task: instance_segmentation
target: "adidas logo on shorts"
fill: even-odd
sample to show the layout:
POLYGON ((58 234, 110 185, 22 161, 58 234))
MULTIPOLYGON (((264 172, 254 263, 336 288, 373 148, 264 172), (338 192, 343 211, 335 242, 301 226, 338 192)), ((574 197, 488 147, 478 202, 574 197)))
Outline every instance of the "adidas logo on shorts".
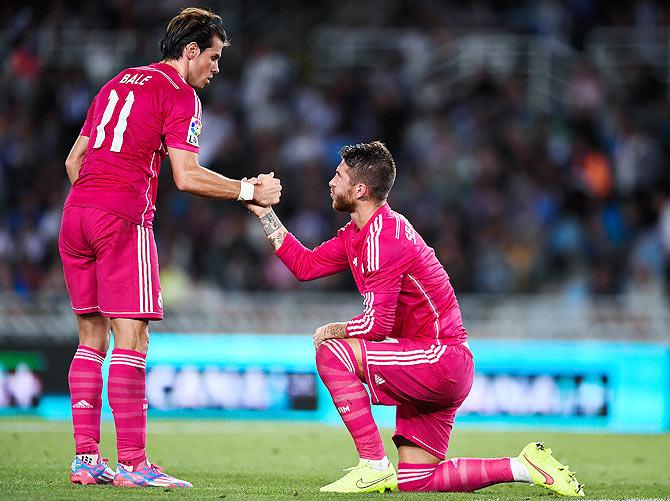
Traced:
POLYGON ((386 382, 379 374, 374 374, 374 379, 376 384, 379 385, 380 385, 386 382))
POLYGON ((75 403, 72 407, 72 408, 77 409, 92 409, 93 407, 90 403, 85 400, 80 400, 79 402, 75 403))

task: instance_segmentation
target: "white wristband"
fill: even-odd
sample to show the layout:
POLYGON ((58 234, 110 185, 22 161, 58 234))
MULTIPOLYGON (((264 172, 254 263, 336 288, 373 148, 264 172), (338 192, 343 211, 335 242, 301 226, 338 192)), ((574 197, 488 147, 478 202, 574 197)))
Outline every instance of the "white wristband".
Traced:
POLYGON ((249 201, 253 200, 254 190, 254 185, 250 183, 245 181, 241 181, 241 186, 239 195, 237 201, 249 201))

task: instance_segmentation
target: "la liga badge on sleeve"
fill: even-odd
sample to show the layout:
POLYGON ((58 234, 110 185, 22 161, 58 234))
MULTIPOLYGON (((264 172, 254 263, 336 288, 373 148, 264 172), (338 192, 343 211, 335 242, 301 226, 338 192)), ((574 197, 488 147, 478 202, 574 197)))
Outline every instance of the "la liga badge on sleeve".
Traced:
POLYGON ((192 117, 189 127, 187 139, 188 143, 194 146, 199 146, 198 139, 202 129, 202 124, 201 120, 196 117, 192 117))

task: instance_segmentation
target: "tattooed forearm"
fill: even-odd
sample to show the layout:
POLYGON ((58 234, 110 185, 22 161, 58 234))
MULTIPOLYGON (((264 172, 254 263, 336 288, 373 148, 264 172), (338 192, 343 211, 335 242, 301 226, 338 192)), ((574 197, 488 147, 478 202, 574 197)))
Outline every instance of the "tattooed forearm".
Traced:
POLYGON ((273 233, 282 227, 282 225, 279 219, 276 215, 272 209, 268 214, 260 218, 259 219, 265 233, 268 237, 273 233))
POLYGON ((280 232, 275 236, 270 236, 268 237, 270 241, 277 250, 282 244, 284 240, 285 236, 285 235, 280 232))
POLYGON ((332 323, 327 325, 327 330, 329 337, 334 338, 343 338, 347 337, 346 334, 346 323, 342 322, 332 323))
POLYGON ((328 339, 341 339, 347 337, 346 330, 346 323, 342 322, 333 323, 327 324, 318 328, 313 336, 314 345, 316 349, 324 341, 328 339))
POLYGON ((268 239, 276 251, 280 248, 286 236, 287 232, 286 229, 272 209, 265 215, 258 218, 268 239))

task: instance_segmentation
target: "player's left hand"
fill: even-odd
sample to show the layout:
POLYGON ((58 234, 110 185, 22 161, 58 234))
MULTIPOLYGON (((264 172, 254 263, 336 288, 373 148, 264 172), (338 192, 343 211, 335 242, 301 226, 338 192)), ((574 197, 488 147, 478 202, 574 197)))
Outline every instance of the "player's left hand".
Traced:
POLYGON ((337 322, 333 323, 330 323, 317 328, 313 336, 313 340, 315 349, 319 347, 322 342, 328 339, 335 339, 342 338, 346 337, 346 324, 342 322, 337 322))

